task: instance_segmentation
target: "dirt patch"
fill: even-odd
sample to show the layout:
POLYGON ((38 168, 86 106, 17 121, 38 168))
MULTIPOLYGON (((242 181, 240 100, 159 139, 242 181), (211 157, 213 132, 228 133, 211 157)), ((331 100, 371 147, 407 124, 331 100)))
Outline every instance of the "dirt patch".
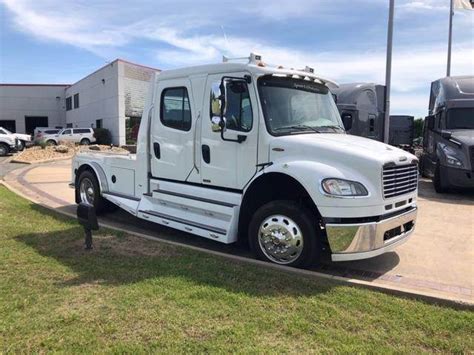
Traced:
POLYGON ((64 143, 58 146, 47 146, 43 148, 39 146, 36 146, 26 149, 17 155, 13 160, 20 163, 32 163, 63 158, 72 158, 77 152, 105 152, 117 154, 130 154, 127 150, 118 147, 103 145, 96 145, 82 146, 64 143))

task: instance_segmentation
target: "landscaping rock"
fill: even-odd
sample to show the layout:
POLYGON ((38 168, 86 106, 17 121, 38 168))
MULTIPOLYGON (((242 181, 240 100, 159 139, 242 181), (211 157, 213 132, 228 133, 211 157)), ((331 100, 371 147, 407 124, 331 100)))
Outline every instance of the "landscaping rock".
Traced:
POLYGON ((64 145, 54 146, 54 151, 61 153, 68 153, 69 149, 67 146, 64 145))

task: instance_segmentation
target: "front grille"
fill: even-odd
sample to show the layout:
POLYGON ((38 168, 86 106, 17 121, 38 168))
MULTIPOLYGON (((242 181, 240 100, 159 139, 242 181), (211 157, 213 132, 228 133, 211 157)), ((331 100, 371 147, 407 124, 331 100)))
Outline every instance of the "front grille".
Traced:
POLYGON ((417 189, 418 179, 418 168, 417 164, 409 164, 411 165, 393 166, 385 166, 383 169, 383 190, 384 198, 390 198, 406 194, 414 191, 417 189))
POLYGON ((469 152, 470 150, 470 157, 471 165, 471 169, 474 173, 474 146, 471 146, 469 152))

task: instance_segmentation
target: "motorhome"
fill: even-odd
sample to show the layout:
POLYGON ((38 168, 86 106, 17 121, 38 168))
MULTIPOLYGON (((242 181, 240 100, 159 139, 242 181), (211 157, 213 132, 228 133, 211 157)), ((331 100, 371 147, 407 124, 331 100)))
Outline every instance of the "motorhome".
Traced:
POLYGON ((142 219, 227 244, 246 240, 257 257, 270 262, 293 266, 303 266, 319 261, 323 249, 329 250, 333 261, 357 260, 373 257, 394 249, 407 240, 414 230, 417 216, 417 158, 409 153, 376 141, 347 134, 328 86, 337 84, 316 74, 308 67, 298 70, 267 66, 259 55, 251 54, 247 63, 228 61, 221 63, 160 72, 152 80, 138 135, 137 153, 123 156, 88 152, 79 153, 73 158, 71 186, 75 188, 76 201, 92 205, 100 212, 111 203, 142 219))
POLYGON ((440 79, 432 82, 431 86, 429 106, 429 115, 425 118, 423 130, 423 151, 420 161, 420 170, 423 176, 432 178, 435 190, 440 193, 444 192, 451 188, 474 188, 474 76, 454 76, 440 79))

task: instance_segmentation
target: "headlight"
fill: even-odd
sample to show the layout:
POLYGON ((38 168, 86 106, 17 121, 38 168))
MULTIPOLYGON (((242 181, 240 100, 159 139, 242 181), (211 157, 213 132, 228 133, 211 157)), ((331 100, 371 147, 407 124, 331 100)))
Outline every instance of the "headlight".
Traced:
POLYGON ((461 158, 459 157, 460 153, 460 152, 452 147, 442 143, 438 144, 446 157, 446 161, 447 165, 458 167, 462 167, 463 166, 461 158))
POLYGON ((368 196, 368 192, 366 188, 362 184, 357 182, 334 178, 323 179, 321 185, 324 192, 330 195, 339 196, 368 196))

